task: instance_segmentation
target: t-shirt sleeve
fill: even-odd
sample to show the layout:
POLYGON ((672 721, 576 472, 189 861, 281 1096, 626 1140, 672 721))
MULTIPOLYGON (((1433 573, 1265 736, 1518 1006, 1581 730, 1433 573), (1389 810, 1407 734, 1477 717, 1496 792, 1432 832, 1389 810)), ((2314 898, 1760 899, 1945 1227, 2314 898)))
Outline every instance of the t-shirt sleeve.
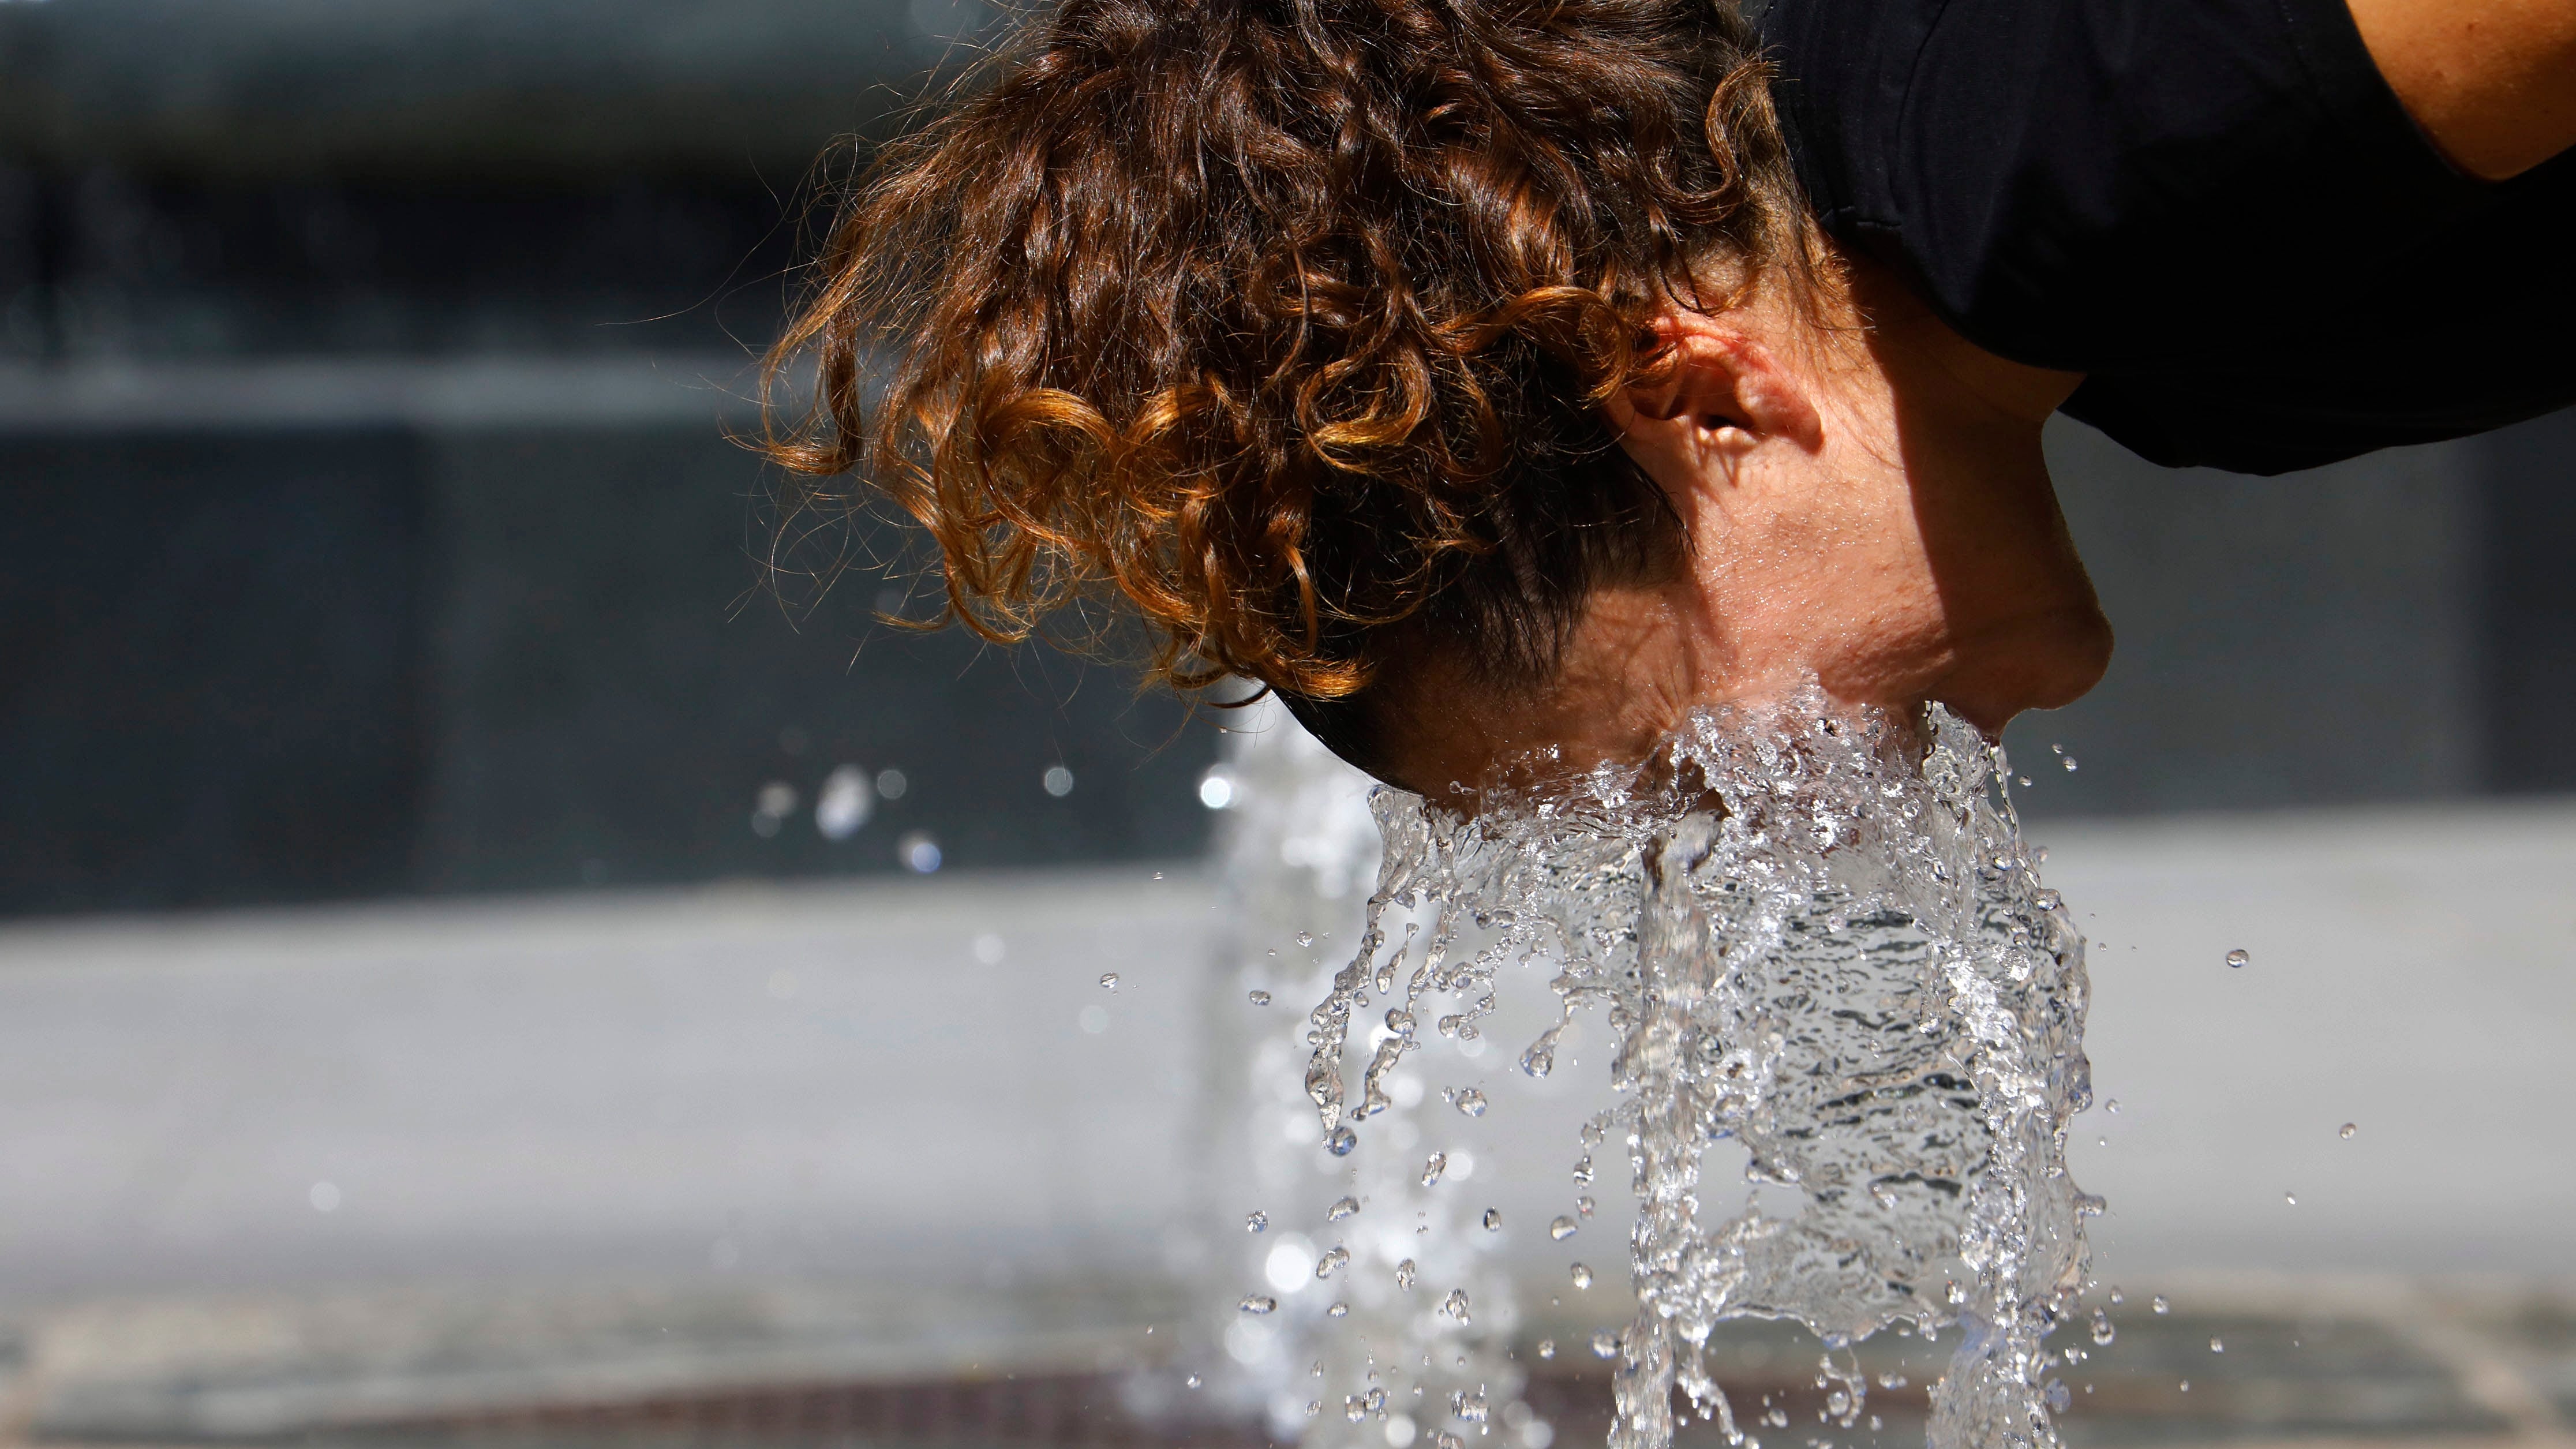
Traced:
POLYGON ((2025 363, 2093 372, 2184 363, 2223 335, 2241 341, 2311 321, 2281 299, 2359 286, 2481 202, 2482 186, 2452 169, 2422 135, 2379 75, 2342 0, 1776 0, 1757 22, 1779 72, 1774 90, 1808 196, 1830 233, 1907 273, 1928 302, 1972 341, 2025 363))

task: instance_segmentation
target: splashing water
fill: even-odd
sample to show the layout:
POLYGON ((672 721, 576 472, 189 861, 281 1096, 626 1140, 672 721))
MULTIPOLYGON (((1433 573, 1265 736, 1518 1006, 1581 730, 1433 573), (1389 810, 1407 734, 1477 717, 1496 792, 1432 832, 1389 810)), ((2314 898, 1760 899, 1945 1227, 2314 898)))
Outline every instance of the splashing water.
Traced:
MULTIPOLYGON (((1399 1069, 1380 1078, 1386 1102, 1367 1122, 1370 1150, 1360 1151, 1351 1120, 1320 1133, 1296 1064, 1311 1051, 1306 1020, 1272 1006, 1322 996, 1357 936, 1382 847, 1369 802, 1372 781, 1332 757, 1271 703, 1231 718, 1219 850, 1228 905, 1217 944, 1220 988, 1208 996, 1210 1060, 1228 1064, 1204 1126, 1208 1235, 1201 1261, 1209 1282, 1227 1285, 1208 1299, 1200 1402, 1228 1415, 1259 1416, 1273 1441, 1313 1449, 1385 1449, 1410 1437, 1413 1449, 1471 1442, 1498 1449, 1476 1426, 1442 1427, 1448 1404, 1513 1408, 1523 1377, 1507 1352, 1519 1312, 1510 1281, 1475 1216, 1487 1204, 1458 1188, 1472 1174, 1462 1135, 1475 1126, 1420 1072, 1399 1069), (1255 1202, 1267 1213, 1266 1231, 1251 1234, 1230 1226, 1255 1202), (1273 1312, 1249 1314, 1238 1306, 1245 1294, 1277 1299, 1273 1312)), ((1410 921, 1404 908, 1379 906, 1368 914, 1401 937, 1410 921)), ((1412 1029, 1372 1013, 1358 1025, 1364 1033, 1412 1029)))
POLYGON ((1701 712, 1643 767, 1540 781, 1466 820, 1386 788, 1371 797, 1385 852, 1357 949, 1307 1020, 1304 1089, 1335 1152, 1355 1150, 1358 1126, 1388 1116, 1433 997, 1455 997, 1461 1009, 1438 1017, 1440 1036, 1472 1040, 1505 961, 1552 958, 1561 1012, 1520 1057, 1524 1072, 1544 1078, 1576 1012, 1600 1011, 1620 1045, 1610 1073, 1641 1213, 1631 1239, 1638 1313, 1626 1331, 1593 1344, 1616 1362, 1611 1449, 1669 1449, 1676 1389, 1737 1442, 1733 1411, 1702 1358, 1717 1323, 1743 1317, 1796 1319, 1823 1340, 1832 1413, 1847 1428, 1862 1414, 1868 1387, 1850 1345, 1891 1324, 1963 1328, 1961 1344, 1931 1397, 1935 1449, 2056 1445, 2047 1332, 2073 1309, 2085 1265, 2081 1220, 2101 1210, 2065 1173, 2064 1132, 2091 1097, 2081 1037, 2086 995, 2081 941, 2020 840, 2001 752, 1937 706, 1918 722, 1831 710, 1813 691, 1788 706, 1701 712), (1704 1207, 1703 1157, 1713 1142, 1742 1146, 1756 1193, 1733 1215, 1704 1207), (1371 994, 1389 1009, 1350 1099, 1345 1064, 1353 1016, 1371 994), (1800 1197, 1785 1216, 1757 1200, 1764 1184, 1800 1197), (1391 926, 1432 924, 1393 943, 1391 926))

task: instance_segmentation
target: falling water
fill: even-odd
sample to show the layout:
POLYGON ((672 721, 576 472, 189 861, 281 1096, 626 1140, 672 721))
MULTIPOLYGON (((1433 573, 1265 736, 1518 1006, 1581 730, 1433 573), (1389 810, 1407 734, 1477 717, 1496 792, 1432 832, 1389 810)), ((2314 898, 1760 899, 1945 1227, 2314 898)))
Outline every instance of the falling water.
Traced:
MULTIPOLYGON (((1302 1029, 1307 1143, 1388 1192, 1436 1175, 1418 1151, 1406 1060, 1433 1036, 1472 1041, 1494 1009, 1502 965, 1547 962, 1558 1016, 1519 1056, 1530 1076, 1552 1073, 1561 1036, 1579 1017, 1596 1014, 1617 1041, 1608 1110, 1586 1127, 1578 1181, 1590 1174, 1593 1144, 1624 1140, 1639 1212, 1631 1241, 1636 1317, 1604 1347, 1616 1361, 1611 1449, 1667 1449, 1675 1431, 1674 1391, 1734 1442, 1745 1438, 1702 1355, 1714 1326, 1732 1318, 1794 1319, 1822 1339, 1835 1422, 1850 1427, 1869 1392, 1852 1345, 1899 1322, 1928 1338, 1956 1326, 1960 1341, 1931 1399, 1935 1449, 2054 1445, 2051 1409, 2065 1404, 2045 1337, 2082 1286, 2082 1219, 2100 1208, 2067 1177, 2062 1153, 2068 1119, 2088 1105, 2082 943, 2019 838, 2000 752, 1938 707, 1914 721, 1830 710, 1813 694, 1778 709, 1703 712, 1642 767, 1531 779, 1470 821, 1383 788, 1369 798, 1385 851, 1358 935, 1302 1029), (1736 1210, 1702 1173, 1710 1146, 1740 1146, 1749 1190, 1736 1210)), ((1410 1359, 1438 1321, 1417 1312, 1378 1323, 1372 1363, 1410 1359)), ((1437 1238, 1475 1237, 1444 1220, 1437 1238)))

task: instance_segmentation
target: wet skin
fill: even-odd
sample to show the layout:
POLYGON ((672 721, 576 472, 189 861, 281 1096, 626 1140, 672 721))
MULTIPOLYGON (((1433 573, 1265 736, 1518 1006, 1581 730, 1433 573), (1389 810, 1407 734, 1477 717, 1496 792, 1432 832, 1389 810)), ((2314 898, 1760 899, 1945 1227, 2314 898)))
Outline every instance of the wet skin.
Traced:
POLYGON ((1813 679, 1837 702, 1906 708, 1937 699, 1992 735, 2020 711, 2068 704, 2100 679, 2112 637, 2061 516, 2040 449, 2041 426, 2081 378, 2014 365, 1968 344, 1883 274, 1856 266, 1849 289, 1805 309, 1776 287, 1718 315, 1675 309, 1662 323, 1682 362, 1674 383, 1610 405, 1625 447, 1668 494, 1682 523, 1688 555, 1664 582, 1607 589, 1593 596, 1556 678, 1532 690, 1501 692, 1474 684, 1465 661, 1432 654, 1391 667, 1380 679, 1394 782, 1466 804, 1508 764, 1551 746, 1564 767, 1642 758, 1698 704, 1778 699, 1813 679))

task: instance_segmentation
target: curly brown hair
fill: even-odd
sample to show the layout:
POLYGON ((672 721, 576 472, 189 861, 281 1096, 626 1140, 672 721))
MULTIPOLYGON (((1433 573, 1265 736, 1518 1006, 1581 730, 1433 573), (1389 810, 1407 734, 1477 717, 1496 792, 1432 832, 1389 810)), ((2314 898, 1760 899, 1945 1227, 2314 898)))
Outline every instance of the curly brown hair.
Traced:
POLYGON ((1820 253, 1785 156, 1753 36, 1726 0, 1066 0, 1023 24, 960 102, 884 149, 841 205, 814 270, 814 293, 773 350, 764 393, 809 353, 820 370, 809 412, 776 409, 762 448, 795 479, 790 506, 857 504, 827 480, 855 472, 927 528, 942 554, 947 618, 1000 642, 1025 638, 1060 605, 1089 595, 1122 597, 1149 627, 1150 675, 1187 690, 1235 674, 1267 684, 1344 756, 1370 766, 1379 752, 1353 699, 1404 643, 1454 649, 1479 676, 1499 683, 1548 675, 1591 589, 1672 568, 1681 548, 1669 505, 1601 421, 1599 401, 1659 374, 1652 320, 1669 305, 1723 308, 1762 273, 1806 274, 1820 253))

